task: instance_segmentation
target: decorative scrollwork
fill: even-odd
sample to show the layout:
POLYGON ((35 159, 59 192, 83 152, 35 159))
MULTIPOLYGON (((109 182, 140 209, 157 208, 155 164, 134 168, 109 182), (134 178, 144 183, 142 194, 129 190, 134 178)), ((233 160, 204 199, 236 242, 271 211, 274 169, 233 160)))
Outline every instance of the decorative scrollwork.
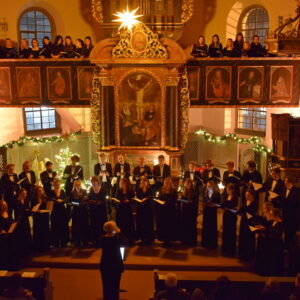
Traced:
POLYGON ((91 98, 91 124, 93 136, 93 140, 97 147, 97 149, 100 149, 102 145, 102 125, 101 127, 102 121, 101 123, 102 117, 102 110, 103 104, 102 106, 101 89, 101 83, 99 71, 99 68, 96 67, 94 71, 93 86, 91 98))
POLYGON ((181 78, 181 82, 180 101, 180 124, 181 122, 180 130, 180 134, 181 138, 180 143, 180 149, 184 149, 188 140, 189 122, 190 97, 189 93, 189 89, 188 87, 189 85, 187 73, 187 69, 185 68, 181 78))
POLYGON ((183 0, 182 3, 182 8, 181 19, 182 23, 184 23, 188 22, 193 15, 194 9, 194 0, 183 0))
POLYGON ((91 6, 92 14, 93 18, 99 23, 102 24, 103 22, 103 9, 101 0, 92 0, 91 2, 91 6))
POLYGON ((164 58, 168 58, 168 54, 167 50, 161 43, 158 38, 158 35, 154 33, 143 23, 139 23, 134 27, 132 31, 127 30, 120 33, 120 40, 117 45, 113 48, 112 55, 115 58, 146 58, 155 59, 164 58))

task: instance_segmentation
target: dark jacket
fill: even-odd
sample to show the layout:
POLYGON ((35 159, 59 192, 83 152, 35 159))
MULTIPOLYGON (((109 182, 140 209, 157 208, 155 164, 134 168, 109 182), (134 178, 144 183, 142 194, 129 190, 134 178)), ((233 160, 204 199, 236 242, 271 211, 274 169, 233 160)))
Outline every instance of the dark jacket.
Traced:
POLYGON ((52 175, 50 178, 48 171, 46 170, 40 174, 40 178, 44 188, 46 194, 49 196, 50 193, 52 188, 52 183, 54 179, 57 174, 55 171, 52 171, 51 175, 52 175))

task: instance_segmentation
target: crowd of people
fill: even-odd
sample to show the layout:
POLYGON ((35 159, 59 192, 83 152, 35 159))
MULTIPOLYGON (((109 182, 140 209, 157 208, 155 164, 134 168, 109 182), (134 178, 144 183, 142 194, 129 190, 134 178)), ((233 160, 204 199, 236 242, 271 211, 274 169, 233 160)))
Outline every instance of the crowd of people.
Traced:
POLYGON ((44 44, 40 45, 38 39, 34 38, 30 42, 26 39, 22 39, 20 42, 19 47, 14 47, 14 44, 12 40, 8 38, 5 41, 4 47, 0 47, 0 58, 5 59, 14 59, 18 58, 23 59, 45 59, 76 58, 88 58, 93 47, 92 39, 88 36, 83 39, 78 38, 73 42, 71 36, 66 36, 64 39, 61 35, 57 35, 52 43, 48 36, 43 37, 43 43, 44 44))
MULTIPOLYGON (((165 283, 166 289, 158 292, 153 300, 173 299, 171 300, 235 300, 234 289, 229 278, 226 276, 221 276, 216 279, 215 285, 210 294, 206 295, 201 289, 197 288, 194 290, 192 294, 183 289, 178 287, 178 282, 176 274, 172 273, 168 273, 165 277, 165 283)), ((281 292, 280 287, 280 283, 272 278, 267 279, 264 286, 262 290, 255 299, 260 300, 281 300, 285 299, 292 300, 300 300, 300 272, 296 277, 295 281, 295 285, 294 289, 290 295, 285 295, 281 292)))
POLYGON ((118 162, 113 166, 107 162, 105 154, 100 154, 99 162, 94 168, 94 175, 91 179, 91 188, 87 191, 82 186, 83 168, 79 163, 79 157, 75 154, 71 159, 72 163, 65 168, 63 176, 65 182, 64 189, 50 161, 46 163, 46 170, 40 174, 41 186, 37 183, 37 177, 31 166, 29 161, 24 162, 22 174, 16 175, 13 164, 8 164, 0 182, 2 197, 0 204, 1 259, 0 264, 10 264, 34 251, 47 251, 50 247, 64 247, 70 242, 77 247, 88 246, 99 247, 99 236, 104 235, 103 224, 109 220, 115 220, 118 226, 126 237, 128 247, 138 242, 143 245, 151 245, 156 239, 162 242, 161 247, 172 247, 175 242, 194 247, 200 240, 202 246, 208 249, 217 249, 220 245, 222 254, 228 256, 237 256, 241 259, 250 262, 255 262, 257 272, 263 275, 282 275, 284 271, 284 254, 288 252, 289 266, 289 273, 294 274, 299 271, 299 263, 297 259, 297 233, 299 229, 300 213, 299 190, 294 185, 294 178, 287 176, 282 181, 280 168, 273 168, 269 177, 264 183, 261 175, 256 169, 256 162, 250 161, 242 175, 235 169, 232 161, 227 161, 227 168, 221 179, 220 170, 215 167, 211 160, 207 161, 203 169, 199 170, 195 162, 191 162, 178 184, 174 185, 175 180, 171 178, 170 166, 166 164, 163 154, 158 157, 159 163, 152 168, 146 164, 144 158, 140 158, 139 164, 132 170, 130 164, 126 162, 123 154, 118 155, 118 162), (197 226, 199 211, 203 211, 202 234, 199 239, 197 226), (219 246, 218 211, 222 212, 222 237, 219 246), (265 196, 263 213, 259 211, 259 194, 263 191, 265 196), (31 231, 29 219, 31 215, 33 219, 33 227, 31 231), (218 188, 222 184, 222 191, 218 188))
POLYGON ((268 57, 276 55, 270 52, 268 44, 265 44, 265 46, 262 46, 258 35, 254 35, 251 44, 249 41, 245 41, 242 33, 238 33, 235 40, 228 38, 226 42, 226 46, 223 47, 219 37, 217 34, 213 35, 212 40, 209 46, 205 43, 205 38, 203 35, 199 36, 197 43, 193 47, 191 54, 193 57, 200 58, 211 57, 215 58, 222 57, 268 57))

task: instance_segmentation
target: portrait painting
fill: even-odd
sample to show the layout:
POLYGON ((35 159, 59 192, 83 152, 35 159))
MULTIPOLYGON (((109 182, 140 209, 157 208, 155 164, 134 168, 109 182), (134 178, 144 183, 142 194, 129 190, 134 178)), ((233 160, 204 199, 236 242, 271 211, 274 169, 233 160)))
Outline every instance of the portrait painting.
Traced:
POLYGON ((17 67, 16 70, 17 92, 17 99, 19 104, 40 104, 42 97, 41 86, 40 67, 17 67))
POLYGON ((0 103, 3 104, 11 104, 12 97, 11 88, 10 67, 0 67, 0 103))
POLYGON ((271 66, 270 90, 270 98, 272 102, 272 103, 276 104, 285 103, 290 103, 292 99, 293 73, 293 66, 271 66))
POLYGON ((263 87, 264 67, 262 66, 238 66, 238 98, 241 103, 253 103, 258 104, 262 101, 263 97, 263 87))
POLYGON ((231 96, 231 66, 208 66, 206 70, 206 99, 211 103, 229 103, 231 96))
POLYGON ((187 73, 188 75, 189 86, 190 98, 192 100, 199 100, 199 91, 200 87, 199 83, 200 77, 200 68, 198 67, 188 67, 187 73))
POLYGON ((119 138, 121 146, 144 146, 151 147, 160 146, 161 142, 161 107, 162 93, 161 88, 157 80, 149 74, 144 72, 134 72, 125 77, 120 84, 118 97, 119 99, 119 128, 120 136, 119 138))
POLYGON ((145 33, 140 31, 137 31, 133 33, 131 39, 131 45, 134 50, 138 52, 142 52, 146 49, 148 44, 148 40, 146 35, 145 33))
POLYGON ((77 67, 78 89, 78 94, 79 100, 90 100, 93 86, 93 83, 94 71, 93 67, 92 67, 81 66, 77 67))
POLYGON ((48 99, 52 101, 50 102, 57 103, 68 104, 72 98, 71 77, 71 68, 69 67, 47 67, 47 73, 48 95, 48 99))

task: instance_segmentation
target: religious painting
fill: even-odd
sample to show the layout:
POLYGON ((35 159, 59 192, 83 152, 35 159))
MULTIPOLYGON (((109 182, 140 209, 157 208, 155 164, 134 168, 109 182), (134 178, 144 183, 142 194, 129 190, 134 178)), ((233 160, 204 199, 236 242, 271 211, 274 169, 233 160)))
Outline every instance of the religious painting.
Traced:
POLYGON ((0 103, 3 104, 11 104, 12 97, 11 88, 10 69, 9 67, 0 67, 0 103))
POLYGON ((200 73, 200 68, 198 67, 189 67, 188 69, 188 73, 189 87, 190 99, 193 100, 198 100, 199 98, 199 91, 200 85, 199 87, 200 73))
POLYGON ((147 47, 148 43, 148 39, 145 33, 141 31, 137 31, 132 34, 131 40, 130 42, 133 49, 138 52, 143 52, 147 47))
POLYGON ((230 102, 231 96, 231 66, 208 66, 206 70, 206 98, 211 104, 216 103, 224 103, 226 104, 230 102))
POLYGON ((78 90, 78 94, 79 100, 90 100, 93 86, 94 68, 92 67, 80 66, 78 67, 77 68, 78 90))
POLYGON ((262 102, 263 96, 263 84, 264 66, 238 66, 238 98, 241 103, 251 103, 258 104, 262 102))
POLYGON ((47 76, 48 82, 47 80, 48 88, 48 98, 52 103, 59 104, 69 104, 72 98, 71 75, 71 68, 69 67, 47 67, 47 76))
POLYGON ((292 99, 293 74, 293 66, 271 66, 270 90, 270 99, 273 104, 280 104, 291 103, 292 99))
POLYGON ((161 105, 162 93, 161 88, 157 80, 146 72, 133 72, 123 79, 119 88, 119 134, 120 146, 130 146, 135 147, 139 146, 146 147, 159 147, 161 143, 161 105))
POLYGON ((42 96, 41 88, 40 67, 17 67, 16 70, 17 92, 17 96, 18 104, 40 104, 42 96))

